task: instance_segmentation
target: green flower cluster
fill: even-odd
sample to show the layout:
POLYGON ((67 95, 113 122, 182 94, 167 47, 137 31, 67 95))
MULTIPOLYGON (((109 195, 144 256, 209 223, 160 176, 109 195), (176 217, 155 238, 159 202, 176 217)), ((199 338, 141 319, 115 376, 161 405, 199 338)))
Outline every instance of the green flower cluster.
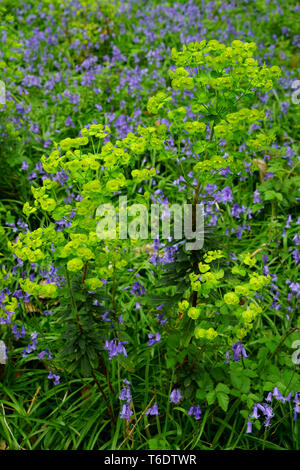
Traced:
MULTIPOLYGON (((249 278, 248 282, 239 280, 246 275, 246 270, 239 265, 235 265, 232 269, 232 274, 236 275, 234 279, 224 279, 224 269, 213 269, 216 262, 225 256, 221 250, 208 251, 203 257, 203 261, 198 264, 199 272, 193 272, 189 275, 191 292, 198 292, 198 300, 197 305, 190 306, 190 303, 186 299, 178 303, 180 318, 186 312, 187 316, 193 320, 198 320, 194 332, 195 339, 214 340, 218 337, 219 341, 218 347, 227 347, 237 341, 241 341, 254 326, 256 320, 262 312, 262 308, 257 302, 255 295, 270 283, 271 277, 252 272, 248 273, 249 278), (213 297, 217 300, 212 301, 213 297)), ((242 263, 250 268, 254 266, 257 258, 251 257, 249 253, 244 253, 240 258, 242 263)))

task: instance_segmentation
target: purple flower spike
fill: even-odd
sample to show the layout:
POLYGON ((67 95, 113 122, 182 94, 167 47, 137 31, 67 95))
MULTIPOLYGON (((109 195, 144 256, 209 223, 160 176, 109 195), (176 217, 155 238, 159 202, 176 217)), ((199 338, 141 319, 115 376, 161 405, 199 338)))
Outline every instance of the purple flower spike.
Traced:
POLYGON ((126 387, 127 388, 123 388, 120 393, 119 400, 123 401, 127 401, 125 402, 130 403, 131 399, 132 399, 130 389, 126 387))
POLYGON ((158 406, 156 402, 152 407, 147 410, 145 414, 148 415, 154 415, 158 416, 159 414, 158 406))
POLYGON ((131 416, 133 413, 128 404, 126 402, 124 405, 123 403, 122 409, 120 413, 120 415, 121 419, 125 419, 129 421, 131 416))
POLYGON ((28 170, 29 166, 27 162, 27 161, 24 160, 22 163, 21 169, 24 171, 28 170))
POLYGON ((232 346, 233 355, 233 359, 236 363, 237 362, 240 360, 241 356, 244 358, 248 357, 245 349, 242 343, 238 342, 232 346))
POLYGON ((269 392, 267 397, 266 400, 266 401, 271 402, 272 402, 272 398, 273 396, 272 392, 269 392))
POLYGON ((253 408, 253 412, 251 416, 249 417, 252 417, 256 419, 257 419, 261 416, 258 413, 258 404, 255 404, 253 408))
POLYGON ((188 415, 193 415, 195 418, 195 420, 199 420, 201 417, 201 409, 199 405, 197 405, 195 406, 193 408, 193 405, 190 409, 188 413, 188 415))
POLYGON ((55 374, 50 370, 48 377, 49 379, 53 379, 54 381, 54 385, 58 385, 60 382, 60 376, 59 376, 55 374))
POLYGON ((182 397, 181 393, 179 389, 173 389, 170 395, 170 402, 173 403, 177 404, 181 399, 182 397))
POLYGON ((247 426, 246 433, 252 433, 252 424, 250 420, 249 419, 247 426))
POLYGON ((149 339, 148 344, 149 347, 154 345, 160 343, 161 336, 160 335, 158 331, 155 335, 153 333, 149 333, 148 336, 149 339))

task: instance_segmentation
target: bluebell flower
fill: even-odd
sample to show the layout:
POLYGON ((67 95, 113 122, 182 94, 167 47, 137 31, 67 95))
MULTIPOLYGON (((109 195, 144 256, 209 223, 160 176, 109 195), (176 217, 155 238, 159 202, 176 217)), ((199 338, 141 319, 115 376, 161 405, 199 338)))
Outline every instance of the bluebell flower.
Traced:
POLYGON ((159 412, 157 403, 155 401, 155 403, 152 407, 147 410, 145 414, 148 415, 159 415, 159 412))
POLYGON ((226 358, 225 363, 228 364, 230 363, 230 354, 228 350, 226 352, 226 358))
POLYGON ((17 325, 15 324, 14 323, 11 330, 13 334, 16 339, 19 339, 24 337, 26 333, 24 326, 22 326, 20 330, 17 329, 17 325))
POLYGON ((36 332, 32 332, 30 336, 31 336, 32 342, 31 344, 28 344, 27 349, 25 348, 23 352, 22 357, 28 357, 26 356, 32 352, 37 349, 37 345, 38 343, 37 338, 38 334, 36 332))
POLYGON ((166 316, 165 319, 163 314, 158 314, 157 317, 157 319, 161 325, 164 325, 168 320, 168 319, 166 316))
POLYGON ((233 355, 233 359, 236 363, 237 362, 240 360, 241 356, 244 358, 248 357, 245 349, 242 343, 240 342, 236 342, 232 347, 233 355))
POLYGON ((136 295, 137 296, 145 295, 146 291, 143 285, 138 282, 140 281, 136 281, 132 286, 131 290, 130 291, 131 293, 136 295))
POLYGON ((49 379, 53 379, 54 381, 54 385, 58 385, 60 382, 60 376, 59 376, 55 374, 50 370, 48 377, 49 379))
POLYGON ((257 419, 261 416, 258 413, 258 404, 255 404, 253 408, 253 411, 251 416, 249 417, 252 417, 256 419, 257 419))
POLYGON ((181 399, 182 397, 180 390, 181 389, 173 389, 170 395, 170 402, 173 403, 177 404, 181 399))
POLYGON ((232 203, 233 201, 233 196, 232 191, 230 186, 226 186, 222 191, 222 200, 224 203, 228 202, 232 203))
POLYGON ((283 397, 281 393, 278 388, 278 387, 275 386, 273 392, 273 397, 282 402, 283 403, 287 401, 288 402, 289 402, 292 396, 292 393, 290 393, 286 396, 288 397, 283 397))
POLYGON ((289 213, 286 223, 285 228, 290 228, 290 224, 292 221, 293 220, 290 214, 289 213))
POLYGON ((109 360, 112 360, 113 357, 119 355, 119 354, 123 354, 126 358, 127 356, 127 354, 124 344, 128 344, 128 342, 126 341, 121 342, 117 340, 116 341, 112 340, 110 341, 106 340, 105 342, 104 349, 106 349, 109 353, 109 360))
POLYGON ((155 336, 153 333, 149 333, 148 336, 149 339, 148 344, 149 347, 155 345, 153 344, 157 344, 160 343, 161 337, 159 333, 160 332, 156 332, 155 336))
POLYGON ((24 160, 22 163, 21 169, 24 171, 28 170, 29 166, 27 162, 27 161, 24 160))
POLYGON ((298 413, 300 413, 300 400, 298 396, 298 394, 297 392, 293 401, 295 403, 294 412, 293 420, 295 421, 297 418, 298 413))
POLYGON ((272 402, 272 398, 273 394, 272 392, 269 392, 267 396, 266 401, 271 402, 272 402))
POLYGON ((199 420, 201 416, 201 412, 202 413, 199 405, 195 405, 197 406, 191 406, 190 411, 189 409, 188 415, 194 415, 195 419, 195 420, 199 420))
POLYGON ((249 417, 252 417, 256 419, 259 419, 260 415, 258 414, 258 410, 260 410, 266 418, 265 425, 267 427, 270 425, 270 421, 271 419, 274 415, 273 408, 272 410, 271 406, 266 403, 260 404, 261 403, 256 403, 253 408, 253 411, 251 416, 249 417))
POLYGON ((126 401, 128 403, 130 402, 132 398, 130 389, 128 388, 130 387, 125 387, 124 389, 123 387, 120 393, 119 400, 122 401, 126 401))
POLYGON ((294 241, 296 245, 300 245, 300 234, 296 234, 293 238, 292 240, 294 241))
POLYGON ((38 354, 38 358, 41 360, 46 354, 48 358, 48 359, 52 359, 53 358, 51 354, 51 353, 48 348, 44 348, 46 349, 44 350, 39 353, 38 354))
POLYGON ((111 322, 111 319, 108 318, 109 313, 108 311, 106 312, 105 313, 101 315, 102 320, 105 322, 111 322))
POLYGON ((246 434, 247 433, 252 433, 252 424, 250 420, 249 420, 247 424, 246 434))
POLYGON ((164 304, 160 304, 162 305, 157 306, 156 309, 157 310, 161 310, 164 306, 164 304))
POLYGON ((129 421, 131 416, 133 413, 128 404, 126 403, 124 403, 121 410, 120 414, 120 418, 123 419, 125 419, 129 421))

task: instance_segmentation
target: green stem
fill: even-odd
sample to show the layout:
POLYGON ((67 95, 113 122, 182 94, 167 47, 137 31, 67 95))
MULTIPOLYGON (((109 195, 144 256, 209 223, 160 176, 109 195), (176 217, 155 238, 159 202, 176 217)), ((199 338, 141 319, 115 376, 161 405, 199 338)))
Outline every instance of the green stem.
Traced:
POLYGON ((67 282, 69 293, 71 301, 71 305, 73 309, 73 314, 74 312, 75 316, 80 332, 84 331, 83 330, 78 313, 76 303, 74 298, 72 289, 69 276, 67 269, 65 269, 67 282))
POLYGON ((95 374, 93 370, 91 370, 91 374, 95 382, 103 397, 106 403, 109 414, 114 425, 116 424, 114 416, 110 405, 106 395, 103 389, 97 379, 95 374))

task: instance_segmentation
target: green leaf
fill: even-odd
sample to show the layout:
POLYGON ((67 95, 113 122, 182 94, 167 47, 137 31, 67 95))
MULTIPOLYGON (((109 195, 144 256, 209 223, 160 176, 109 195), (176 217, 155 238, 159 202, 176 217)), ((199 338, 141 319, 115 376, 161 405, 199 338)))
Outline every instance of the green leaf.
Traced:
POLYGON ((135 369, 133 361, 132 361, 126 357, 120 356, 118 356, 118 360, 121 366, 125 368, 127 371, 131 372, 135 372, 135 369))
POLYGON ((220 392, 222 393, 217 393, 217 399, 220 406, 223 410, 224 411, 226 412, 228 408, 229 402, 229 396, 227 394, 220 392))
POLYGON ((199 400, 204 400, 206 396, 205 391, 200 389, 199 388, 196 392, 196 399, 199 400))
POLYGON ((264 200, 268 201, 269 200, 273 200, 277 199, 277 193, 273 190, 267 190, 266 192, 265 190, 264 196, 263 194, 264 200))
POLYGON ((240 410, 240 414, 243 415, 241 416, 247 420, 249 416, 249 411, 247 410, 240 410))
POLYGON ((170 336, 169 334, 167 341, 168 347, 175 348, 177 348, 179 346, 180 342, 180 336, 177 334, 171 334, 170 336))
POLYGON ((54 220, 60 220, 64 217, 65 213, 65 208, 63 207, 59 207, 57 208, 53 211, 52 216, 54 220))
POLYGON ((83 375, 87 377, 88 376, 90 375, 91 369, 89 361, 87 356, 85 355, 81 357, 80 364, 81 371, 83 375))
POLYGON ((272 391, 274 389, 275 383, 273 382, 267 381, 263 383, 263 390, 266 391, 272 391))
POLYGON ((175 357, 167 357, 166 360, 166 367, 169 369, 174 369, 176 365, 177 361, 177 358, 175 357))
POLYGON ((217 387, 216 388, 216 392, 219 393, 219 392, 223 393, 228 394, 230 393, 230 389, 229 388, 226 384, 222 383, 218 383, 217 387))
POLYGON ((220 367, 217 367, 212 369, 211 368, 210 372, 213 378, 218 382, 220 382, 225 379, 226 376, 224 372, 224 369, 220 367))
POLYGON ((243 372, 244 375, 248 377, 253 378, 257 377, 258 374, 253 370, 249 369, 245 369, 243 372))
POLYGON ((206 141, 197 141, 193 146, 193 152, 197 154, 204 152, 207 146, 207 145, 206 141))
POLYGON ((227 315, 228 313, 228 307, 226 305, 222 305, 220 309, 220 313, 224 315, 227 315))
POLYGON ((158 436, 148 440, 148 445, 150 450, 166 450, 170 448, 169 443, 162 437, 158 436))
POLYGON ((216 399, 216 394, 215 390, 213 390, 211 391, 206 394, 206 398, 208 403, 208 405, 210 405, 214 403, 216 399))
POLYGON ((250 380, 247 376, 238 374, 230 374, 230 377, 232 385, 238 390, 242 393, 249 393, 250 387, 250 380))

